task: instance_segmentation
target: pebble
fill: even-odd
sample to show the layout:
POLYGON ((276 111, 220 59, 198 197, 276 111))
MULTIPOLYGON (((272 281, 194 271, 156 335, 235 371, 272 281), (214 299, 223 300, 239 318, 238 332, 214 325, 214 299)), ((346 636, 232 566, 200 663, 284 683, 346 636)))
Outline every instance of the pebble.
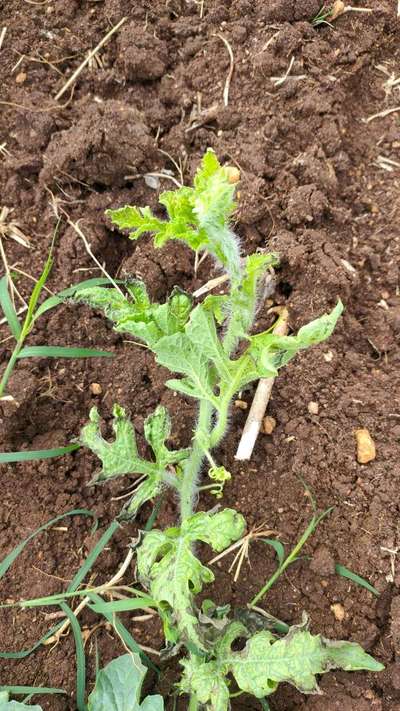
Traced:
POLYGON ((102 394, 102 388, 100 384, 94 382, 90 384, 90 390, 93 395, 98 395, 102 394))
POLYGON ((263 418, 261 431, 265 434, 269 435, 273 432, 276 427, 277 424, 276 419, 270 416, 267 416, 263 418))
POLYGON ((336 620, 340 622, 342 622, 345 616, 345 610, 342 604, 338 603, 337 603, 330 605, 330 608, 334 615, 336 620))
POLYGON ((234 404, 236 408, 243 410, 247 410, 248 406, 248 405, 245 401, 238 399, 239 400, 235 400, 234 404))
POLYGON ((357 461, 361 464, 366 464, 372 461, 376 458, 376 450, 374 442, 368 430, 364 428, 362 428, 355 431, 355 435, 357 447, 357 461))
POLYGON ((327 363, 331 362, 333 359, 334 355, 332 351, 328 351, 322 355, 327 363))
POLYGON ((312 415, 318 415, 319 411, 319 406, 318 402, 314 401, 310 401, 307 406, 308 410, 308 412, 312 415))
POLYGON ((21 84, 25 82, 27 78, 27 74, 25 72, 21 72, 16 76, 15 80, 17 84, 21 84))

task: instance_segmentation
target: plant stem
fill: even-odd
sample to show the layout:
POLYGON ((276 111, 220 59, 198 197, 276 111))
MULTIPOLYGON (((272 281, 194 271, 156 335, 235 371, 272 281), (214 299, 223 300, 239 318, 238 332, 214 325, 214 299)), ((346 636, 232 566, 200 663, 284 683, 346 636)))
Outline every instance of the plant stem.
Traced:
POLYGON ((197 699, 197 696, 192 694, 190 698, 189 704, 188 711, 198 711, 200 707, 197 699))
POLYGON ((216 424, 213 429, 210 435, 210 449, 216 448, 223 438, 226 432, 228 421, 228 416, 229 404, 228 404, 219 412, 216 424))
POLYGON ((16 360, 24 342, 19 339, 15 346, 15 347, 9 360, 6 367, 0 382, 0 398, 2 396, 15 366, 16 360))
POLYGON ((204 447, 202 439, 205 433, 208 435, 210 430, 212 413, 212 405, 203 399, 200 404, 199 413, 199 417, 194 436, 192 451, 190 456, 186 461, 184 467, 182 484, 180 492, 180 509, 182 521, 186 520, 193 512, 193 503, 197 487, 197 480, 198 476, 204 456, 204 447))

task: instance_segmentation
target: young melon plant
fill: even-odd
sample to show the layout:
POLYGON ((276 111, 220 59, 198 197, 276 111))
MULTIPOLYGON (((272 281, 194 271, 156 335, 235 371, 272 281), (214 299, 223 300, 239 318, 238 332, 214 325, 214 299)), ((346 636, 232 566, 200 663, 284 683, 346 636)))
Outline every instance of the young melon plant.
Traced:
MULTIPOLYGON (((299 351, 329 338, 343 309, 340 300, 332 311, 303 326, 296 335, 281 337, 269 330, 255 335, 251 332, 255 316, 258 292, 268 269, 278 261, 275 255, 254 253, 242 259, 239 242, 228 222, 235 208, 234 195, 239 171, 220 165, 213 151, 206 152, 193 184, 159 196, 169 219, 160 220, 147 208, 124 207, 107 213, 117 228, 130 230, 130 239, 137 239, 144 233, 153 233, 156 247, 162 247, 171 239, 179 239, 196 252, 209 252, 230 278, 227 295, 207 296, 200 304, 176 286, 164 304, 151 302, 144 283, 135 279, 125 282, 125 294, 115 288, 95 287, 76 290, 75 299, 102 311, 113 323, 116 331, 133 335, 152 351, 157 362, 175 374, 166 384, 171 390, 198 401, 198 415, 190 448, 174 450, 167 446, 172 427, 167 410, 160 405, 145 421, 144 434, 153 454, 151 461, 139 456, 132 423, 121 406, 114 405, 114 439, 111 443, 102 437, 100 415, 94 407, 90 414, 90 421, 82 430, 80 442, 98 455, 103 467, 94 480, 96 484, 124 474, 140 474, 140 483, 122 514, 125 519, 133 518, 144 503, 159 497, 167 486, 173 490, 179 503, 179 522, 172 528, 145 531, 137 548, 137 575, 162 619, 168 654, 184 649, 183 673, 177 690, 189 696, 189 710, 225 711, 230 708, 230 696, 245 692, 263 700, 276 690, 280 682, 289 682, 305 694, 319 691, 316 676, 332 669, 379 671, 383 667, 354 643, 330 641, 309 632, 306 618, 282 636, 255 619, 254 614, 229 617, 229 607, 218 608, 209 600, 199 608, 195 598, 215 576, 199 559, 196 551, 200 541, 219 553, 243 536, 246 523, 241 513, 228 509, 196 512, 202 467, 206 461, 212 489, 220 498, 224 483, 231 475, 213 454, 227 431, 229 409, 235 394, 256 380, 276 375, 299 351), (236 651, 238 640, 245 641, 243 649, 236 651)), ((163 702, 156 696, 139 706, 134 697, 124 708, 163 709, 163 702)), ((111 711, 121 707, 110 702, 102 707, 111 711)))

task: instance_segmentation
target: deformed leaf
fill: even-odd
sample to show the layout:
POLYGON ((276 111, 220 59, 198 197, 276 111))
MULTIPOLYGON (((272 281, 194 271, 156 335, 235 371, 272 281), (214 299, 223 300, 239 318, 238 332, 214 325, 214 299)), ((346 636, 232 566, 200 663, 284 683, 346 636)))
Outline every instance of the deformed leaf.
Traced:
POLYGON ((180 687, 181 692, 195 693, 208 711, 229 711, 229 701, 226 695, 227 683, 227 675, 232 674, 240 690, 261 699, 273 693, 281 682, 288 682, 304 693, 320 693, 316 677, 333 669, 380 671, 385 667, 369 655, 357 644, 345 641, 330 641, 318 635, 312 635, 307 628, 307 618, 302 624, 291 627, 285 637, 279 639, 270 630, 263 630, 251 636, 245 626, 240 622, 232 622, 225 630, 222 637, 214 649, 214 659, 210 662, 195 656, 183 662, 184 671, 180 687), (233 651, 232 646, 237 638, 248 638, 243 651, 233 651), (217 699, 219 705, 214 707, 217 699))
POLYGON ((206 708, 215 711, 227 711, 229 705, 230 694, 227 680, 217 661, 204 662, 199 656, 193 655, 188 659, 181 660, 181 664, 184 668, 183 674, 179 684, 179 689, 181 693, 195 694, 198 700, 202 704, 207 704, 206 708))
POLYGON ((230 178, 229 169, 221 166, 214 152, 209 149, 203 159, 194 179, 194 188, 183 186, 177 190, 161 193, 159 200, 167 212, 168 220, 159 220, 148 207, 140 208, 126 206, 116 210, 109 210, 105 212, 119 229, 131 229, 130 237, 135 240, 144 233, 153 233, 156 247, 162 247, 168 240, 175 239, 183 240, 192 250, 206 250, 222 263, 228 272, 238 280, 240 272, 240 256, 236 238, 228 228, 228 221, 235 207, 234 199, 235 185, 230 178))
POLYGON ((125 206, 119 209, 107 210, 105 214, 109 216, 112 222, 121 230, 128 229, 133 231, 129 235, 131 239, 136 239, 144 233, 151 232, 157 232, 164 229, 164 223, 153 215, 149 207, 139 208, 129 206, 125 206))
POLYGON ((97 674, 95 687, 88 700, 88 711, 164 711, 164 703, 162 697, 158 695, 149 696, 140 703, 141 691, 147 669, 142 663, 138 654, 128 653, 113 660, 97 674))
POLYGON ((171 431, 171 421, 167 410, 162 406, 158 406, 155 411, 146 418, 144 425, 144 433, 147 441, 151 447, 155 457, 156 462, 159 468, 163 469, 169 464, 179 463, 190 455, 190 449, 169 450, 164 442, 169 438, 171 431))
POLYGON ((192 297, 176 287, 173 291, 165 304, 151 303, 144 283, 139 280, 130 280, 125 284, 130 297, 113 288, 94 287, 77 290, 75 299, 103 311, 107 318, 114 322, 115 331, 129 333, 144 342, 152 349, 161 338, 182 331, 188 319, 192 306, 192 297))
POLYGON ((114 404, 113 413, 114 418, 112 426, 115 436, 114 441, 109 442, 103 438, 100 428, 101 419, 96 407, 92 408, 89 415, 90 422, 81 429, 80 443, 93 451, 100 459, 102 463, 102 469, 93 481, 99 482, 109 478, 131 473, 148 474, 153 471, 155 465, 140 458, 138 454, 135 435, 133 425, 122 407, 114 404))
POLYGON ((217 553, 242 536, 245 526, 244 518, 234 510, 227 509, 213 515, 201 511, 184 521, 181 528, 169 528, 162 532, 154 530, 146 534, 137 554, 139 576, 142 582, 150 591, 164 613, 164 625, 166 639, 171 642, 189 640, 200 649, 205 649, 198 624, 198 620, 194 606, 193 597, 201 591, 204 583, 211 583, 214 579, 213 573, 199 561, 192 551, 192 545, 197 539, 208 543, 217 553))
MULTIPOLYGON (((92 408, 90 415, 90 422, 81 430, 80 443, 93 451, 102 461, 102 470, 95 476, 93 483, 101 482, 107 479, 126 474, 143 474, 148 476, 138 487, 129 503, 123 510, 123 518, 132 518, 145 502, 154 498, 159 494, 164 483, 166 466, 179 463, 189 455, 189 449, 169 450, 166 445, 166 441, 170 434, 171 424, 167 410, 163 406, 158 406, 155 411, 146 418, 144 425, 145 437, 152 449, 155 458, 154 462, 143 459, 138 454, 134 429, 132 424, 122 407, 115 405, 113 411, 114 418, 112 426, 115 436, 114 440, 110 442, 103 438, 100 427, 101 423, 100 417, 96 408, 92 408)), ((170 472, 169 477, 175 476, 170 472)))
POLYGON ((178 390, 193 397, 207 400, 215 406, 217 400, 213 392, 212 372, 207 357, 197 345, 192 343, 186 333, 176 333, 176 334, 162 338, 158 342, 155 348, 156 358, 157 362, 170 370, 188 376, 182 381, 167 381, 167 385, 173 389, 178 390), (181 383, 184 390, 179 388, 179 383, 181 383))
POLYGON ((330 337, 335 327, 338 320, 342 314, 344 309, 342 302, 339 300, 335 308, 329 313, 325 314, 302 327, 297 333, 298 348, 305 348, 319 343, 330 337))
POLYGON ((236 378, 240 374, 238 390, 253 380, 263 377, 275 377, 278 373, 278 369, 285 365, 301 350, 321 342, 330 336, 343 310, 343 305, 340 300, 335 308, 329 313, 322 316, 301 328, 297 335, 285 336, 280 336, 268 331, 249 337, 250 344, 241 357, 232 363, 232 378, 236 378))
POLYGON ((383 665, 376 661, 357 644, 344 641, 332 642, 318 635, 312 635, 303 624, 291 628, 288 634, 282 639, 276 639, 270 631, 259 632, 250 638, 241 652, 233 652, 221 661, 233 674, 240 689, 260 698, 272 693, 280 682, 288 682, 304 693, 317 693, 319 689, 316 676, 337 668, 352 671, 360 670, 379 671, 383 669, 383 665))

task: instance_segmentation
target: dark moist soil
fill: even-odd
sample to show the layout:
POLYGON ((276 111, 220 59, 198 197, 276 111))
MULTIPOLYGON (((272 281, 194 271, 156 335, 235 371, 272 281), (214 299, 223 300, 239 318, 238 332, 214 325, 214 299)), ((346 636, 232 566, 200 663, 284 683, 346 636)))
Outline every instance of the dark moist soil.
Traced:
MULTIPOLYGON (((307 698, 284 684, 270 701, 272 711, 400 711, 400 571, 396 555, 400 540, 399 489, 400 391, 399 198, 400 122, 399 112, 365 122, 367 117, 400 104, 400 90, 387 81, 400 76, 399 25, 393 0, 356 3, 358 7, 372 6, 373 13, 347 13, 330 26, 314 29, 309 20, 320 10, 320 0, 198 0, 136 0, 4 0, 1 4, 0 26, 8 28, 0 51, 1 89, 0 143, 7 143, 1 158, 1 205, 13 209, 12 217, 31 241, 30 251, 7 238, 3 242, 9 263, 38 278, 56 224, 50 196, 80 225, 95 254, 112 275, 141 275, 157 298, 163 299, 174 284, 193 290, 216 274, 208 259, 194 277, 193 255, 176 242, 157 252, 147 237, 135 245, 111 229, 103 210, 127 203, 156 206, 158 192, 147 185, 141 175, 167 169, 178 178, 174 161, 180 164, 188 184, 205 149, 211 145, 222 161, 238 164, 242 172, 236 226, 246 252, 266 247, 280 253, 282 261, 273 305, 287 305, 293 330, 332 306, 340 295, 347 308, 331 341, 299 356, 279 375, 268 412, 278 422, 272 436, 260 435, 250 465, 236 464, 233 457, 247 413, 233 408, 229 434, 217 457, 234 475, 223 500, 243 513, 250 527, 262 524, 276 531, 288 548, 296 542, 313 514, 301 477, 314 492, 319 508, 335 507, 307 545, 307 557, 288 570, 263 603, 272 613, 292 624, 307 610, 314 633, 356 641, 385 663, 386 671, 380 675, 331 673, 320 682, 325 695, 307 698), (101 63, 86 69, 58 102, 54 97, 88 53, 123 16, 128 20, 97 55, 101 63), (376 443, 376 460, 364 466, 356 462, 354 430, 366 426, 376 443), (338 562, 367 578, 380 592, 379 598, 333 573, 338 562), (234 69, 226 108, 222 100, 230 59, 221 36, 233 47, 234 69), (283 77, 293 58, 290 76, 276 87, 271 77, 283 77), (397 161, 386 171, 378 156, 397 161), (309 414, 309 402, 318 402, 318 414, 309 414)), ((152 355, 115 334, 105 320, 85 307, 64 306, 42 318, 29 343, 91 346, 114 351, 114 360, 32 360, 19 362, 9 388, 17 403, 2 403, 1 449, 8 451, 62 446, 77 435, 94 403, 109 420, 114 400, 130 411, 142 447, 143 420, 160 401, 171 409, 176 446, 190 442, 194 405, 164 388, 166 372, 154 366, 152 355), (101 385, 101 395, 92 395, 92 383, 101 385)), ((128 489, 129 481, 94 489, 87 486, 98 464, 91 455, 81 450, 57 460, 2 466, 1 558, 40 525, 55 516, 80 507, 91 509, 100 518, 99 531, 92 536, 90 518, 67 518, 32 542, 1 582, 2 602, 62 591, 122 504, 111 499, 128 489)), ((19 661, 1 661, 0 684, 53 685, 67 690, 68 697, 37 697, 45 710, 72 711, 76 708, 74 644, 70 634, 55 647, 45 647, 19 661)), ((236 584, 229 570, 230 557, 217 564, 217 581, 210 593, 217 602, 245 605, 274 570, 273 549, 255 542, 236 584)), ((49 287, 54 291, 99 273, 76 232, 64 222, 60 229, 49 287)), ((16 651, 30 646, 53 624, 48 609, 29 612, 12 609, 1 612, 1 650, 16 651)), ((124 650, 113 632, 87 612, 80 621, 92 633, 87 642, 88 688, 93 684, 96 644, 103 664, 124 650)), ((136 524, 124 526, 95 565, 96 581, 109 580, 123 560, 127 544, 150 513, 146 506, 136 524)), ((161 648, 160 626, 155 622, 136 622, 128 615, 125 621, 136 640, 150 647, 161 648)), ((164 665, 159 689, 167 698, 177 677, 177 664, 164 665)), ((176 501, 170 496, 160 515, 160 527, 176 521, 176 501)), ((245 696, 233 702, 233 709, 259 709, 257 701, 245 696)), ((17 284, 26 297, 32 283, 22 276, 17 284)), ((260 311, 257 329, 266 325, 267 303, 260 311)), ((9 356, 10 341, 2 341, 2 366, 9 356)), ((216 501, 204 495, 199 505, 208 510, 216 501)), ((162 178, 163 190, 173 185, 162 178)))

